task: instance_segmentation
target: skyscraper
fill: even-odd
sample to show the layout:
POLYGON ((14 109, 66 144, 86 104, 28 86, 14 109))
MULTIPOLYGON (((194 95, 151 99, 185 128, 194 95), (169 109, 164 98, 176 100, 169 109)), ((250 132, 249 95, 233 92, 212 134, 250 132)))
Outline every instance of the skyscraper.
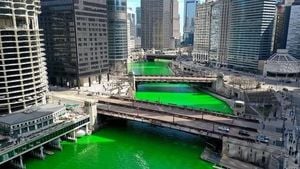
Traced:
POLYGON ((203 62, 207 62, 215 65, 216 66, 222 66, 227 65, 227 51, 229 24, 229 14, 230 0, 217 0, 215 1, 207 1, 206 3, 198 4, 197 7, 197 13, 195 21, 195 29, 194 42, 193 59, 194 61, 203 62))
POLYGON ((274 34, 274 42, 273 53, 276 53, 278 49, 286 49, 287 38, 288 30, 290 15, 291 6, 283 3, 278 3, 276 6, 276 18, 274 34))
POLYGON ((106 0, 82 0, 72 1, 50 0, 42 0, 42 14, 40 18, 41 27, 44 29, 45 37, 49 79, 51 84, 74 87, 72 86, 92 85, 90 84, 100 79, 101 74, 108 71, 108 52, 107 29, 107 17, 106 0))
POLYGON ((193 60, 199 62, 208 62, 209 58, 210 40, 211 19, 211 16, 210 16, 212 8, 212 3, 210 2, 209 2, 197 5, 197 12, 195 20, 195 30, 194 39, 193 56, 193 60))
POLYGON ((289 25, 287 43, 287 49, 288 49, 290 54, 295 57, 295 58, 300 59, 300 0, 296 0, 293 4, 291 8, 290 18, 289 25))
POLYGON ((141 37, 142 33, 141 26, 141 7, 137 7, 136 10, 136 31, 135 44, 135 48, 141 48, 141 37))
POLYGON ((230 17, 230 27, 228 55, 228 61, 229 67, 242 70, 252 71, 256 72, 258 69, 258 64, 259 60, 267 59, 270 55, 272 50, 272 44, 273 28, 275 19, 276 5, 275 7, 276 0, 231 0, 230 17))
POLYGON ((180 44, 180 40, 181 36, 180 31, 180 21, 179 8, 179 4, 177 0, 173 0, 173 4, 171 1, 171 6, 173 7, 172 14, 172 23, 173 27, 172 34, 172 39, 174 39, 175 47, 176 49, 180 44))
POLYGON ((141 7, 137 7, 136 10, 136 35, 137 37, 141 37, 141 7))
POLYGON ((130 51, 134 49, 135 47, 135 36, 136 32, 135 19, 135 14, 132 9, 133 8, 128 8, 127 11, 127 29, 128 41, 127 39, 128 43, 128 53, 129 55, 130 51))
POLYGON ((194 28, 194 21, 196 13, 196 8, 198 1, 199 0, 185 0, 184 3, 184 19, 183 36, 183 43, 186 45, 191 45, 193 44, 194 28))
POLYGON ((109 55, 110 71, 117 73, 117 72, 121 72, 126 71, 126 61, 128 57, 127 25, 127 0, 107 0, 108 16, 108 41, 109 55))
POLYGON ((41 34, 38 23, 38 16, 40 13, 40 0, 33 0, 31 1, 1 1, 0 4, 0 29, 0 114, 13 113, 13 112, 27 108, 33 105, 38 105, 44 103, 47 90, 47 83, 45 59, 44 58, 45 54, 43 52, 41 34))
POLYGON ((228 48, 229 28, 229 20, 230 4, 230 0, 218 0, 213 3, 211 15, 211 19, 210 42, 210 48, 209 52, 210 58, 209 56, 210 63, 211 63, 217 66, 227 66, 227 52, 228 48))
POLYGON ((158 49, 171 48, 175 48, 176 41, 180 40, 180 32, 178 8, 178 0, 141 0, 141 8, 142 24, 141 22, 142 28, 142 48, 149 49, 154 48, 158 49))

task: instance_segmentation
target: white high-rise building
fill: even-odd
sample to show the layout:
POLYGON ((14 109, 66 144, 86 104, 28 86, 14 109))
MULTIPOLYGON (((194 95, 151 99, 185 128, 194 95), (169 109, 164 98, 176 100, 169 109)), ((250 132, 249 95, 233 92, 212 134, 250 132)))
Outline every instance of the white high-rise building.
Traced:
POLYGON ((194 46, 193 53, 193 60, 199 62, 208 62, 218 66, 227 65, 227 45, 229 26, 229 12, 230 0, 216 0, 214 1, 208 1, 205 3, 201 3, 197 5, 197 12, 195 22, 194 46))
POLYGON ((128 52, 128 56, 132 50, 135 49, 135 37, 136 33, 135 18, 135 14, 132 9, 133 8, 128 8, 127 11, 127 28, 128 32, 127 30, 128 52))
POLYGON ((12 113, 29 107, 33 105, 37 105, 45 103, 48 81, 47 83, 46 67, 44 55, 42 46, 44 45, 41 39, 41 30, 39 29, 38 16, 41 13, 40 8, 40 0, 9 0, 7 1, 0 1, 0 114, 12 113))

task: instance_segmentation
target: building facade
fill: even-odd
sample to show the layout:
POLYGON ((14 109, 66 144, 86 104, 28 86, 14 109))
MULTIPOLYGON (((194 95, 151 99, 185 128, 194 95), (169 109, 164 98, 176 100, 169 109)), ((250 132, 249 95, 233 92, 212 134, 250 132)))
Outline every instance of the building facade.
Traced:
POLYGON ((108 51, 107 28, 107 17, 106 0, 76 0, 78 1, 68 0, 64 1, 58 0, 42 0, 42 14, 40 18, 41 27, 44 29, 45 37, 46 49, 48 68, 48 73, 51 84, 72 87, 77 86, 90 85, 94 82, 99 81, 101 74, 108 71, 108 51))
POLYGON ((216 66, 227 66, 227 48, 229 32, 229 18, 230 0, 219 0, 217 1, 208 1, 205 3, 199 4, 197 8, 197 12, 195 22, 194 48, 193 53, 193 60, 197 62, 202 62, 212 64, 216 66))
POLYGON ((156 49, 164 49, 168 48, 175 49, 175 44, 179 41, 180 37, 180 26, 179 21, 178 4, 178 0, 141 0, 141 25, 142 31, 141 44, 142 48, 147 49, 155 48, 156 49))
POLYGON ((20 0, 18 1, 0 1, 0 114, 4 114, 11 113, 31 107, 33 105, 37 105, 45 103, 45 99, 47 90, 47 83, 46 66, 44 56, 45 56, 41 37, 42 35, 38 23, 38 15, 41 13, 40 8, 40 0, 34 0, 28 1, 24 0, 20 0))
POLYGON ((136 10, 136 37, 141 37, 141 32, 142 34, 141 29, 141 7, 137 7, 136 10))
POLYGON ((295 57, 295 58, 300 59, 300 1, 296 0, 291 7, 290 19, 289 24, 287 42, 287 49, 288 49, 290 54, 295 57))
POLYGON ((193 61, 198 62, 208 62, 209 58, 210 39, 211 19, 211 13, 212 3, 210 2, 208 3, 204 3, 197 5, 197 10, 195 21, 195 25, 193 54, 193 61))
POLYGON ((130 53, 134 48, 135 50, 135 43, 136 33, 135 18, 135 14, 132 9, 133 8, 128 8, 127 11, 128 15, 127 13, 127 31, 128 29, 127 33, 128 49, 128 57, 130 53))
POLYGON ((184 19, 183 36, 183 44, 186 45, 193 45, 194 30, 196 10, 197 5, 198 1, 199 0, 185 0, 184 3, 184 19))
POLYGON ((128 57, 127 32, 127 0, 107 0, 108 18, 108 40, 109 56, 110 72, 112 73, 116 73, 126 71, 126 61, 128 57))
POLYGON ((179 9, 179 5, 178 0, 172 0, 174 1, 169 4, 173 7, 172 12, 172 21, 171 21, 173 26, 172 33, 172 41, 174 38, 174 48, 177 48, 180 44, 181 35, 180 32, 180 20, 179 9))
POLYGON ((273 53, 276 53, 278 49, 286 49, 287 38, 288 30, 290 15, 291 6, 283 3, 278 3, 276 6, 276 18, 274 34, 274 42, 273 53))
POLYGON ((231 0, 230 17, 229 41, 228 54, 228 67, 240 70, 257 72, 258 68, 258 64, 259 60, 266 60, 271 54, 272 49, 273 45, 273 29, 275 20, 276 6, 276 0, 251 0, 247 1, 243 0, 231 0))

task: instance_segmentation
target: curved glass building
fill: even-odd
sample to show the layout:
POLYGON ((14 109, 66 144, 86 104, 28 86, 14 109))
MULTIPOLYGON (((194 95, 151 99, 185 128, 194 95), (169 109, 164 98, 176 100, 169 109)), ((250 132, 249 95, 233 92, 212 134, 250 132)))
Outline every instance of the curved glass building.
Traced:
POLYGON ((127 35, 127 0, 107 0, 108 18, 108 52, 110 67, 110 71, 116 72, 127 71, 124 69, 124 65, 125 67, 128 56, 127 35))
POLYGON ((0 1, 0 114, 5 114, 10 113, 30 107, 32 105, 37 105, 45 102, 45 97, 47 89, 47 81, 45 60, 42 46, 41 31, 38 25, 38 16, 40 13, 40 0, 7 0, 5 1, 0 1))

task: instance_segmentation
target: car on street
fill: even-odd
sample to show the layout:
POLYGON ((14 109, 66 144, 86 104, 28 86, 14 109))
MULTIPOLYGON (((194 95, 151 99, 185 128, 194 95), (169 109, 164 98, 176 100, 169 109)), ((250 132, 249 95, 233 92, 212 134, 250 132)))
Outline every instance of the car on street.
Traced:
POLYGON ((240 130, 239 133, 239 135, 246 136, 247 136, 247 137, 251 135, 246 131, 244 130, 240 130))
POLYGON ((218 129, 218 130, 226 132, 229 132, 230 129, 227 127, 223 126, 219 126, 218 129))

